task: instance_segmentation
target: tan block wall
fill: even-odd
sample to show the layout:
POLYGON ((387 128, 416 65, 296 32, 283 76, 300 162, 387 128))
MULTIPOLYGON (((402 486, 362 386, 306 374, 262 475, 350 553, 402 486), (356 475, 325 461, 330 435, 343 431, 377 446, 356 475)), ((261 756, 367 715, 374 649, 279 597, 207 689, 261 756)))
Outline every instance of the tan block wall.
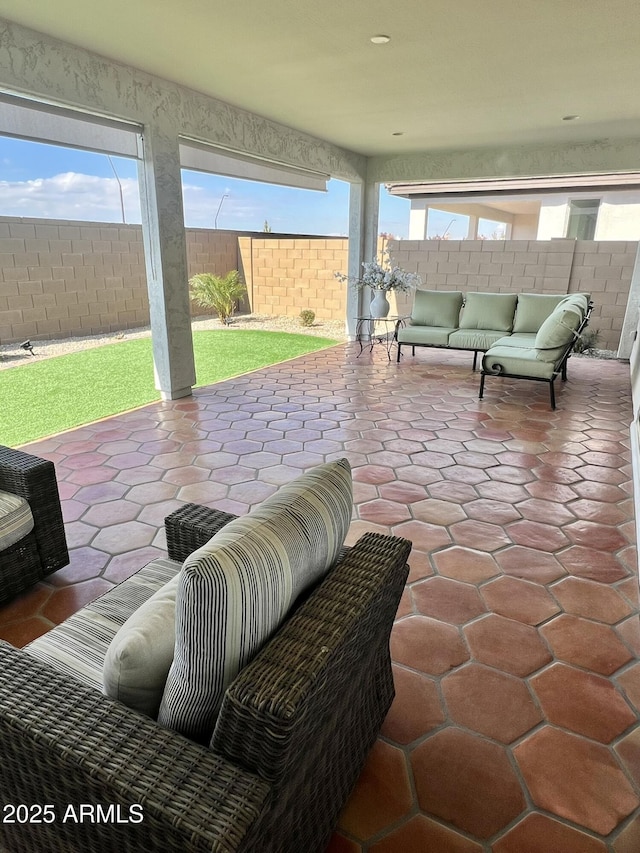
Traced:
POLYGON ((335 271, 347 272, 347 238, 299 237, 252 237, 240 239, 241 261, 246 281, 251 283, 249 296, 252 312, 280 316, 298 316, 303 309, 311 309, 319 320, 344 319, 346 310, 347 287, 335 278, 335 271))
MULTIPOLYGON (((595 302, 590 327, 600 332, 598 347, 616 350, 620 338, 637 248, 637 242, 593 241, 562 240, 545 241, 403 241, 389 243, 393 259, 400 266, 421 275, 424 289, 474 291, 548 293, 589 292, 595 302)), ((398 294, 393 309, 402 314, 411 311, 411 295, 398 294)))
MULTIPOLYGON (((0 343, 105 333, 148 325, 149 315, 141 226, 0 217, 0 343)), ((620 336, 637 248, 637 242, 555 241, 511 241, 402 241, 389 244, 395 264, 422 275, 424 289, 490 290, 496 292, 590 292, 596 304, 590 325, 601 332, 599 347, 616 350, 620 336)), ((189 276, 201 272, 224 273, 239 268, 248 286, 248 304, 240 309, 270 315, 298 316, 303 309, 312 309, 320 320, 345 318, 347 287, 335 279, 335 271, 347 271, 347 238, 263 235, 201 229, 186 229, 189 276)), ((403 315, 411 311, 411 294, 392 294, 392 310, 403 315)), ((193 306, 193 314, 207 313, 193 306)))

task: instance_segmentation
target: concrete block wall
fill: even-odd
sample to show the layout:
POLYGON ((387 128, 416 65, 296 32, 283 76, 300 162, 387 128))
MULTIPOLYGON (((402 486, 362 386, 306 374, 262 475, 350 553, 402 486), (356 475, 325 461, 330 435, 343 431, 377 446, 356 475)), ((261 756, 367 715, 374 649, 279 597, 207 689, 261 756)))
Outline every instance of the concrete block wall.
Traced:
MULTIPOLYGON (((560 239, 548 241, 513 240, 509 241, 408 241, 390 242, 389 247, 395 264, 421 275, 424 289, 473 291, 554 293, 589 292, 595 304, 590 327, 599 331, 598 347, 616 350, 619 343, 638 242, 582 241, 560 239)), ((400 314, 410 312, 411 295, 398 294, 392 309, 400 314)))
POLYGON ((318 319, 344 319, 346 310, 347 286, 335 278, 335 271, 345 272, 347 268, 347 238, 301 237, 255 237, 240 239, 241 260, 246 282, 251 282, 249 293, 252 310, 257 313, 281 316, 298 316, 303 309, 312 309, 318 319))

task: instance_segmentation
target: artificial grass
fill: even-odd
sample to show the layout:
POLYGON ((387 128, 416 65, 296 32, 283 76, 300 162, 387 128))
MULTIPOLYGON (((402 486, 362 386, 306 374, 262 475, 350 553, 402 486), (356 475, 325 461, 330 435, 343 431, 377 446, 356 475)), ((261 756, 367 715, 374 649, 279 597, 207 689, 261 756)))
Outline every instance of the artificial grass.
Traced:
MULTIPOLYGON (((35 359, 24 365, 0 371, 0 443, 13 447, 158 400, 160 394, 155 390, 151 338, 142 338, 102 346, 39 361, 35 359)), ((307 335, 278 332, 225 329, 193 332, 197 386, 206 385, 337 344, 334 340, 307 335)))

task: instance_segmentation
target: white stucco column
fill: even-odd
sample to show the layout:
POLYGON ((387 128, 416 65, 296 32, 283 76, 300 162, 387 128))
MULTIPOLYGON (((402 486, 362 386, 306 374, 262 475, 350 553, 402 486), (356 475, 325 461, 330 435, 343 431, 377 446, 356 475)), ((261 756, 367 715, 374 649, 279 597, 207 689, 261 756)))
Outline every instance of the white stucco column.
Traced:
POLYGON ((178 139, 172 132, 163 132, 160 128, 145 126, 143 137, 143 161, 139 170, 142 220, 156 385, 163 399, 170 400, 190 395, 195 379, 195 372, 188 288, 188 275, 178 139))
MULTIPOLYGON (((349 276, 354 278, 362 276, 362 262, 372 260, 376 257, 377 249, 380 182, 364 182, 350 184, 349 214, 348 269, 349 276)), ((352 341, 355 337, 356 316, 363 314, 368 308, 369 291, 358 291, 350 286, 347 296, 347 311, 346 324, 347 336, 352 341)))
POLYGON ((428 205, 426 201, 422 199, 412 199, 409 220, 409 240, 423 240, 427 237, 428 205))

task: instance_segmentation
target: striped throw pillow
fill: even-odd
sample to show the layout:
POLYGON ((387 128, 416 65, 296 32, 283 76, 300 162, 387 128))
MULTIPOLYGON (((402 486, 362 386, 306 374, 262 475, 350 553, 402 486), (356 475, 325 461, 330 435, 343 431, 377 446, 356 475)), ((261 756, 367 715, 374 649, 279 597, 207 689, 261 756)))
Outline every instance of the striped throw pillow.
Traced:
POLYGON ((207 544, 188 557, 180 574, 176 599, 176 636, 174 658, 166 683, 157 722, 203 744, 210 739, 225 690, 239 672, 256 654, 277 629, 300 593, 319 579, 335 562, 348 531, 352 512, 352 477, 348 461, 343 459, 316 467, 280 489, 248 515, 234 520, 217 533, 207 544))
POLYGON ((34 519, 29 505, 26 500, 10 492, 0 491, 0 551, 8 548, 17 543, 31 532, 34 527, 34 519))

